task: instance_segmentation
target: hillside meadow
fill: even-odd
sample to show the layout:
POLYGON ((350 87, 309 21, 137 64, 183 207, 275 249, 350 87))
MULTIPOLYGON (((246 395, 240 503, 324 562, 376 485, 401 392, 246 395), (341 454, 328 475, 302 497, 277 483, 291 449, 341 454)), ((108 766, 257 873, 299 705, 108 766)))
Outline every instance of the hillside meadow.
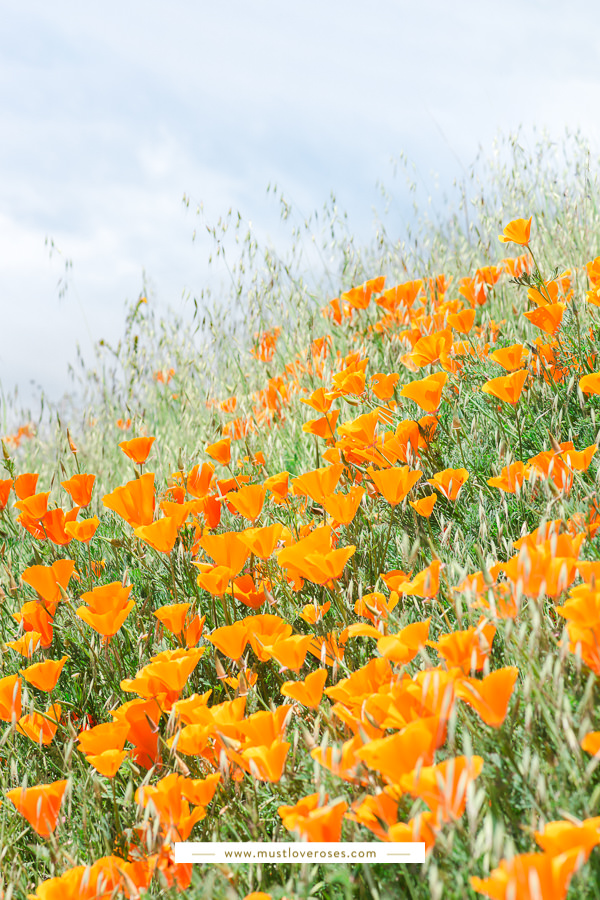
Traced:
POLYGON ((302 221, 275 187, 292 238, 287 258, 258 245, 239 217, 228 216, 210 229, 218 258, 238 247, 223 296, 200 295, 191 322, 157 318, 147 287, 128 308, 123 338, 115 347, 100 341, 94 363, 77 367, 77 401, 38 419, 4 400, 4 428, 0 475, 0 898, 15 898, 210 897, 234 900, 370 898, 536 900, 597 897, 600 880, 600 640, 599 460, 600 419, 600 189, 590 153, 580 138, 567 136, 561 147, 542 139, 528 155, 515 137, 470 171, 443 216, 425 219, 402 241, 393 240, 383 219, 371 247, 357 247, 333 199, 318 216, 302 221), (175 865, 172 845, 178 841, 425 841, 425 865, 175 865))

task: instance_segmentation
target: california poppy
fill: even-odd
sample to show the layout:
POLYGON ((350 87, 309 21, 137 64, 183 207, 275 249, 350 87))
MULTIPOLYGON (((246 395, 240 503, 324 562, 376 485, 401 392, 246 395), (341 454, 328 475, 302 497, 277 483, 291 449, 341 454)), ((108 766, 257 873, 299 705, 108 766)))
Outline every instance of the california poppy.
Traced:
POLYGON ((530 239, 530 235, 532 216, 529 220, 521 219, 515 219, 508 223, 505 227, 502 235, 499 235, 499 240, 503 242, 513 242, 523 246, 528 246, 530 239))
POLYGON ((154 516, 155 501, 154 490, 154 473, 146 473, 139 478, 129 482, 103 497, 102 501, 105 507, 114 511, 133 527, 152 524, 154 516))
POLYGON ((399 779, 400 785, 405 791, 421 799, 429 806, 438 824, 461 817, 466 807, 468 785, 481 773, 484 761, 480 756, 467 757, 462 756, 449 759, 436 765, 426 765, 417 772, 404 775, 399 779))
POLYGON ((490 354, 489 358, 500 365, 505 369, 509 371, 514 371, 521 368, 526 359, 528 354, 526 349, 523 345, 518 343, 507 347, 498 349, 490 354))
POLYGON ((89 505, 91 501, 92 491, 96 476, 92 474, 76 474, 66 481, 61 482, 61 485, 71 497, 75 505, 83 508, 89 505))
POLYGON ((168 554, 172 551, 178 536, 178 523, 176 517, 163 517, 147 525, 140 525, 134 529, 134 534, 159 552, 168 554))
POLYGON ((17 477, 14 483, 14 491, 18 499, 22 500, 35 494, 37 483, 40 475, 36 473, 24 473, 17 477))
POLYGON ((456 684, 456 695, 474 709, 485 723, 496 728, 502 725, 506 717, 509 702, 512 695, 518 674, 518 669, 514 667, 507 667, 494 671, 481 680, 469 678, 460 679, 456 684))
POLYGON ((27 789, 19 788, 7 792, 7 797, 28 821, 39 835, 43 837, 49 837, 57 827, 60 809, 68 781, 66 779, 49 784, 39 784, 27 789))
POLYGON ((147 460, 155 438, 143 436, 119 443, 119 446, 123 453, 139 465, 143 465, 147 460))
POLYGON ((527 370, 522 369, 514 372, 509 375, 496 378, 488 381, 482 385, 481 390, 486 393, 515 406, 520 398, 525 383, 529 374, 527 370))
POLYGON ((427 412, 435 412, 438 408, 440 404, 442 392, 448 378, 448 375, 444 372, 430 375, 423 379, 412 381, 401 390, 400 396, 406 397, 416 402, 421 408, 427 412))
POLYGON ((465 482, 470 478, 469 473, 464 468, 454 469, 449 468, 434 474, 433 478, 428 479, 428 483, 445 496, 449 501, 455 501, 458 497, 460 491, 465 482))
POLYGON ((556 856, 549 853, 528 853, 516 855, 510 860, 503 859, 498 867, 491 872, 489 878, 483 879, 474 876, 469 879, 473 889, 495 900, 512 897, 518 900, 541 899, 562 900, 566 897, 571 877, 584 860, 584 856, 578 846, 556 856))
POLYGON ((205 452, 214 460, 225 466, 229 465, 231 458, 231 439, 228 437, 207 446, 205 452))
POLYGON ((128 599, 132 589, 132 585, 124 587, 120 582, 113 582, 107 585, 101 586, 83 594, 80 598, 89 605, 80 607, 76 610, 76 614, 95 630, 106 638, 111 637, 116 634, 135 605, 134 601, 128 599))
POLYGON ((162 606, 153 613, 156 618, 171 632, 176 635, 181 634, 184 629, 184 624, 187 613, 191 605, 190 603, 179 603, 162 606))
POLYGON ((434 507, 437 500, 437 494, 434 493, 429 496, 420 499, 416 501, 409 501, 410 506, 420 515, 427 518, 431 516, 434 507))
POLYGON ((558 302, 559 303, 549 304, 538 308, 523 314, 531 323, 546 333, 553 335, 557 332, 561 324, 566 304, 558 302))
POLYGON ((358 287, 353 288, 346 292, 342 293, 341 299, 356 309, 366 309, 370 303, 371 297, 374 292, 378 293, 382 291, 385 283, 385 276, 381 276, 371 280, 358 287))
POLYGON ((281 687, 281 693, 285 696, 296 700, 308 708, 317 708, 321 700, 325 683, 327 679, 327 669, 319 669, 311 673, 302 681, 292 682, 285 682, 281 687))
POLYGON ((52 742, 61 718, 61 708, 59 704, 52 704, 44 715, 35 711, 20 718, 17 723, 17 731, 22 734, 27 736, 35 743, 41 745, 47 745, 52 742))
POLYGON ((422 475, 421 471, 410 470, 408 466, 386 468, 382 470, 374 470, 371 466, 367 471, 372 481, 388 503, 394 507, 404 500, 414 485, 418 482, 422 475))
POLYGON ((56 685, 65 663, 69 657, 64 655, 59 661, 47 660, 43 662, 34 664, 25 669, 20 670, 21 675, 30 683, 39 689, 45 691, 52 691, 56 685))
POLYGON ((428 567, 417 574, 412 580, 400 581, 396 586, 397 593, 431 599, 436 595, 439 589, 439 576, 442 566, 440 560, 434 560, 428 567))
POLYGON ((9 722, 13 722, 21 716, 21 681, 17 674, 2 677, 0 680, 0 720, 9 722))
POLYGON ((227 499, 239 514, 251 521, 255 521, 260 516, 264 503, 266 492, 266 486, 257 484, 244 486, 238 490, 227 493, 227 499))
POLYGON ((94 516, 80 521, 73 521, 65 522, 64 527, 66 534, 70 537, 82 543, 89 543, 93 537, 100 523, 98 517, 94 516))

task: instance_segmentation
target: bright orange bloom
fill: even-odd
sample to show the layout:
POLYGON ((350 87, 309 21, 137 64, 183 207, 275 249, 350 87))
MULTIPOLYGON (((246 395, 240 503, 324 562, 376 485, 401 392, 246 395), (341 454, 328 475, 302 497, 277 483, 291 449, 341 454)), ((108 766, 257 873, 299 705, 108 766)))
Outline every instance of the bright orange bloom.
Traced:
POLYGON ((128 751, 122 750, 110 749, 98 754, 91 754, 86 757, 86 761, 100 774, 108 778, 113 778, 116 774, 125 759, 129 755, 128 751))
POLYGON ((428 641, 427 645, 436 649, 438 653, 446 662, 449 668, 460 668, 466 675, 471 671, 481 671, 487 658, 489 657, 496 628, 494 624, 482 625, 474 626, 466 630, 441 635, 437 642, 428 641))
POLYGON ((139 526, 134 529, 134 534, 159 552, 168 554, 172 551, 178 536, 178 525, 177 520, 173 517, 164 517, 146 525, 139 526))
POLYGON ((264 486, 270 491, 273 496, 273 500, 278 503, 284 503, 288 495, 289 473, 287 472, 281 472, 264 480, 264 486))
POLYGON ((456 500, 462 487, 470 477, 468 472, 464 468, 454 469, 449 468, 434 474, 433 479, 428 479, 428 483, 445 496, 448 500, 452 501, 456 500))
POLYGON ((311 673, 303 681, 297 682, 285 682, 281 687, 281 693, 285 696, 296 700, 308 708, 317 708, 321 700, 325 683, 327 679, 327 669, 321 668, 311 673))
POLYGON ((572 875, 584 861, 584 856, 579 848, 575 847, 557 856, 546 853, 530 853, 517 855, 510 861, 502 860, 499 866, 493 870, 487 880, 471 876, 470 883, 474 890, 484 894, 492 900, 553 900, 565 900, 572 875))
MULTIPOLYGON (((393 591, 387 599, 381 592, 372 592, 364 595, 355 602, 354 609, 356 614, 364 617, 375 623, 382 619, 387 619, 391 610, 392 612, 399 600, 397 592, 393 591)), ((351 629, 356 626, 350 626, 351 629)))
POLYGON ((291 546, 277 552, 277 561, 281 567, 287 569, 290 576, 299 584, 304 577, 315 584, 325 584, 331 580, 339 578, 346 564, 357 548, 352 546, 331 550, 331 526, 323 526, 316 529, 306 537, 291 546))
POLYGON ((325 391, 325 388, 319 388, 310 394, 308 398, 301 398, 299 402, 306 404, 316 411, 322 413, 327 413, 331 407, 334 397, 333 393, 325 391))
POLYGON ((155 699, 161 707, 168 711, 178 699, 191 673, 198 663, 204 652, 204 648, 188 649, 179 648, 175 650, 167 650, 151 658, 151 662, 138 671, 134 679, 123 679, 119 684, 123 691, 134 692, 145 699, 155 699))
POLYGON ((419 515, 423 516, 428 518, 432 514, 437 498, 437 494, 434 493, 431 495, 416 501, 409 501, 409 503, 419 515))
POLYGON ((583 394, 600 394, 600 373, 594 373, 583 376, 579 381, 579 388, 583 394))
POLYGON ((42 634, 36 631, 27 631, 22 637, 15 641, 6 642, 6 646, 14 650, 27 658, 31 658, 40 645, 42 634))
POLYGON ((205 637, 226 656, 234 660, 240 659, 245 649, 249 639, 248 628, 247 624, 243 622, 237 622, 232 625, 220 627, 214 630, 211 634, 205 637))
POLYGON ((143 436, 119 443, 119 446, 125 455, 139 465, 143 465, 147 460, 155 438, 151 437, 143 436))
POLYGON ((17 674, 4 677, 0 679, 0 720, 9 722, 16 721, 21 715, 21 681, 17 674))
POLYGON ((516 405, 521 395, 525 382, 530 374, 525 369, 516 371, 509 375, 496 378, 484 383, 481 388, 482 391, 514 406, 516 405))
POLYGON ((22 734, 28 737, 35 743, 39 745, 47 745, 51 743, 54 737, 61 717, 61 708, 59 704, 52 704, 44 715, 38 712, 22 716, 17 723, 17 731, 22 734))
POLYGON ((229 492, 226 496, 231 506, 233 506, 238 513, 251 521, 255 521, 260 516, 264 503, 266 492, 266 486, 254 484, 245 486, 236 491, 229 492))
POLYGON ((515 219, 508 223, 505 227, 502 235, 499 235, 499 240, 504 243, 509 242, 513 242, 523 246, 528 246, 530 239, 530 235, 532 216, 529 220, 521 219, 515 219))
POLYGON ((464 701, 475 710, 486 724, 496 728, 502 725, 506 717, 509 702, 513 692, 518 674, 518 669, 514 667, 506 667, 493 672, 481 680, 468 678, 457 681, 455 689, 457 697, 464 701))
POLYGON ((293 670, 298 671, 303 664, 310 645, 313 639, 312 635, 290 635, 290 636, 279 638, 273 644, 263 645, 263 650, 276 660, 282 668, 289 668, 293 670))
POLYGON ((241 754, 230 752, 230 756, 249 774, 256 779, 273 783, 278 782, 282 776, 290 746, 290 743, 279 740, 275 740, 273 744, 249 747, 243 750, 241 754))
POLYGON ((479 775, 483 767, 483 759, 477 755, 470 758, 463 756, 447 760, 437 765, 424 766, 418 773, 412 772, 399 778, 401 787, 410 794, 421 799, 428 805, 435 817, 437 825, 462 816, 466 807, 468 784, 479 775))
POLYGON ((442 566, 440 560, 434 560, 428 567, 417 574, 411 582, 407 580, 399 583, 396 587, 397 593, 431 599, 436 595, 439 589, 439 576, 442 566))
POLYGON ((380 293, 383 289, 385 282, 385 275, 368 281, 362 285, 354 288, 349 291, 342 293, 341 299, 346 302, 355 309, 366 309, 369 305, 373 293, 380 293))
POLYGON ((468 309, 448 316, 448 324, 456 331, 460 334, 468 334, 473 327, 475 316, 475 309, 468 309))
POLYGON ((155 501, 154 488, 154 473, 147 473, 139 478, 129 482, 103 497, 104 506, 114 511, 134 528, 152 523, 154 516, 155 501))
POLYGON ((234 578, 232 588, 235 599, 250 608, 255 609, 259 608, 266 600, 266 588, 270 588, 270 583, 262 582, 256 583, 251 574, 248 573, 234 578))
POLYGON ((499 349, 490 354, 489 358, 500 365, 505 369, 509 371, 519 370, 527 358, 528 353, 525 347, 521 344, 516 344, 499 349))
POLYGON ((233 532, 227 532, 217 535, 211 535, 205 534, 200 540, 200 545, 213 559, 217 566, 229 567, 233 575, 237 575, 244 566, 249 554, 249 549, 239 533, 233 532))
POLYGON ((453 337, 451 329, 445 329, 419 338, 414 346, 412 351, 409 355, 409 359, 417 369, 426 366, 431 365, 439 361, 452 348, 453 337))
POLYGON ((22 475, 18 476, 14 483, 14 491, 17 497, 22 500, 34 495, 36 491, 37 482, 39 477, 38 473, 23 473, 22 475))
POLYGON ((440 405, 442 392, 448 378, 448 375, 444 372, 440 372, 429 376, 423 379, 412 381, 402 389, 399 395, 414 400, 424 411, 434 413, 440 405))
POLYGON ((70 537, 82 543, 89 543, 93 537, 100 523, 98 518, 95 515, 94 517, 79 521, 66 521, 64 527, 66 534, 70 537))
POLYGON ((391 782, 396 783, 415 768, 420 761, 426 766, 433 762, 434 754, 439 738, 439 722, 436 716, 413 721, 401 730, 390 736, 373 739, 356 751, 356 756, 370 768, 379 772, 391 782))
POLYGON ((72 499, 74 504, 83 508, 90 505, 93 487, 96 476, 92 474, 76 474, 66 481, 61 482, 61 486, 65 489, 72 499))
POLYGON ((339 417, 339 410, 336 410, 317 419, 310 420, 303 424, 302 429, 305 433, 313 434, 325 440, 331 440, 339 417))
POLYGON ((24 499, 18 501, 13 505, 27 517, 37 521, 41 519, 47 511, 48 500, 50 493, 49 491, 28 496, 24 499))
POLYGON ((113 582, 107 585, 101 586, 83 594, 80 599, 86 602, 88 606, 81 606, 76 610, 76 614, 95 630, 105 637, 111 637, 116 634, 135 605, 134 600, 128 600, 133 585, 123 587, 121 582, 113 582))
POLYGON ((531 465, 518 461, 502 469, 501 475, 487 480, 487 484, 497 488, 507 493, 516 493, 517 488, 521 487, 531 471, 531 465))
POLYGON ((324 499, 333 493, 338 483, 344 468, 343 464, 339 463, 305 473, 292 481, 292 486, 293 490, 296 495, 301 494, 309 497, 317 503, 322 503, 324 499))
POLYGON ((0 511, 6 508, 10 492, 13 486, 13 479, 7 479, 5 480, 0 480, 0 511))
POLYGON ((64 665, 69 657, 64 655, 61 659, 57 661, 49 660, 29 666, 26 669, 20 670, 20 674, 30 683, 41 690, 46 691, 52 691, 56 685, 64 665))
POLYGON ((426 645, 431 619, 421 622, 417 622, 406 626, 397 633, 378 637, 377 648, 381 656, 395 664, 405 665, 415 658, 420 648, 426 645))
POLYGON ((283 526, 277 522, 272 525, 259 528, 250 528, 245 530, 239 534, 240 539, 246 544, 251 553, 262 559, 268 559, 272 554, 276 547, 281 535, 283 526))
POLYGON ((185 620, 187 613, 190 608, 191 604, 187 603, 181 603, 166 605, 161 607, 152 614, 173 634, 178 635, 183 632, 185 620))
POLYGON ((22 624, 26 632, 36 633, 40 635, 41 646, 47 648, 51 645, 53 637, 53 613, 37 601, 31 601, 22 605, 20 611, 12 615, 18 622, 22 624))
POLYGON ((339 493, 334 493, 323 499, 323 506, 326 511, 335 521, 338 524, 348 525, 354 518, 357 512, 365 492, 360 486, 353 485, 347 494, 339 493))
POLYGON ((100 755, 109 750, 122 750, 127 739, 129 730, 129 725, 124 721, 120 722, 111 722, 98 725, 92 728, 81 731, 78 736, 79 748, 85 755, 100 755))
POLYGON ((550 305, 542 306, 529 312, 522 313, 531 323, 543 331, 548 334, 554 335, 560 327, 566 304, 558 302, 550 305))
POLYGON ((61 600, 61 589, 66 589, 75 568, 75 563, 71 560, 56 560, 51 566, 38 565, 29 567, 23 571, 21 578, 24 582, 32 586, 49 607, 61 600))
POLYGON ((399 379, 399 375, 395 373, 386 374, 382 373, 375 373, 371 378, 372 388, 373 392, 378 399, 383 400, 388 400, 393 397, 396 385, 399 379))
POLYGON ((56 830, 61 804, 69 780, 66 779, 49 784, 40 784, 28 789, 18 788, 7 792, 7 797, 27 820, 38 834, 43 837, 48 837, 56 830))
POLYGON ((379 470, 375 470, 370 466, 367 471, 372 481, 388 503, 394 507, 403 501, 410 491, 422 476, 422 472, 411 470, 407 465, 379 470))
POLYGON ((228 437, 207 446, 204 452, 213 459, 222 465, 228 466, 231 460, 231 439, 228 437))

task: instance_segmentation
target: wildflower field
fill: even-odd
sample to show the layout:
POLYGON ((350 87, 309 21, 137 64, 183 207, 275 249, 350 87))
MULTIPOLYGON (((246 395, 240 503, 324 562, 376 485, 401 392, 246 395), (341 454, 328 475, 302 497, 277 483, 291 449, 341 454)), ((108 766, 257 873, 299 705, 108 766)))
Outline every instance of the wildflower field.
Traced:
POLYGON ((412 898, 538 900, 599 897, 600 879, 600 592, 599 499, 600 373, 600 188, 575 145, 569 145, 576 163, 563 175, 545 166, 545 144, 527 161, 518 151, 484 210, 465 201, 445 229, 431 227, 412 251, 381 232, 370 253, 359 253, 345 235, 337 244, 339 267, 317 291, 265 251, 257 278, 257 247, 249 241, 232 278, 246 276, 247 291, 232 290, 231 304, 196 314, 203 351, 180 321, 157 322, 145 294, 130 306, 122 343, 98 348, 97 367, 84 372, 87 405, 44 431, 26 420, 3 436, 0 483, 0 898, 117 898, 412 898), (179 840, 425 841, 425 865, 175 865, 172 845, 179 840))

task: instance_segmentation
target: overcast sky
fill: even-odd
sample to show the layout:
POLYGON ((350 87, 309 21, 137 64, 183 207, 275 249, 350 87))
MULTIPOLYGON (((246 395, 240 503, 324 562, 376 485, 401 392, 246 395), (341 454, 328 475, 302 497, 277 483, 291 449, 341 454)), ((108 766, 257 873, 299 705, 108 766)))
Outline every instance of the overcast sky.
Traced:
POLYGON ((182 204, 183 193, 204 204, 209 220, 234 207, 263 235, 277 238, 277 207, 266 195, 266 184, 276 182, 305 214, 323 205, 333 189, 358 235, 369 237, 378 179, 398 188, 400 209, 409 202, 393 179, 390 159, 404 152, 417 166, 424 186, 449 186, 473 160, 480 145, 490 153, 494 135, 534 123, 559 136, 565 126, 580 127, 596 153, 600 147, 600 12, 596 2, 456 0, 387 0, 284 3, 273 0, 169 1, 104 0, 102 4, 0 0, 0 383, 6 392, 17 384, 24 399, 36 395, 31 381, 42 385, 53 401, 69 388, 67 364, 74 361, 77 341, 87 357, 98 338, 117 339, 123 324, 123 301, 139 296, 144 269, 155 289, 157 306, 185 311, 183 291, 198 295, 207 277, 208 237, 192 242, 196 219, 182 204), (67 293, 61 299, 57 286, 67 258, 73 262, 67 293), (46 237, 62 252, 50 258, 46 237))

